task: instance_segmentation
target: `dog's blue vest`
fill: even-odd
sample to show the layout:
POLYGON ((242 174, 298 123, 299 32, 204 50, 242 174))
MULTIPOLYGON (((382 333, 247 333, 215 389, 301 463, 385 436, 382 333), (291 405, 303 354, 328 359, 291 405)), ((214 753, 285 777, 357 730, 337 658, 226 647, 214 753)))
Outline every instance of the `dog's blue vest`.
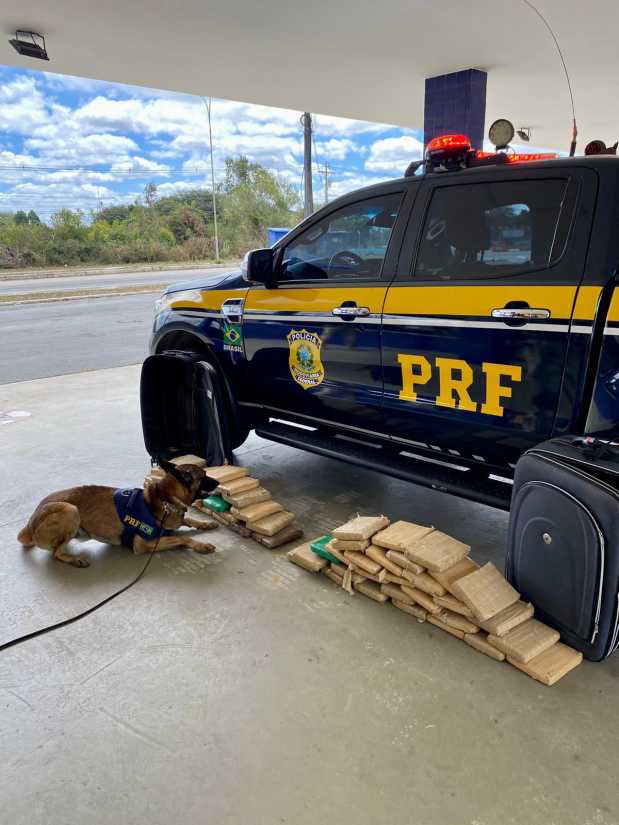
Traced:
POLYGON ((139 536, 146 540, 156 540, 162 535, 170 535, 173 531, 161 529, 145 501, 143 488, 126 489, 120 488, 114 491, 113 499, 118 516, 123 526, 121 541, 122 545, 132 549, 135 536, 139 536))

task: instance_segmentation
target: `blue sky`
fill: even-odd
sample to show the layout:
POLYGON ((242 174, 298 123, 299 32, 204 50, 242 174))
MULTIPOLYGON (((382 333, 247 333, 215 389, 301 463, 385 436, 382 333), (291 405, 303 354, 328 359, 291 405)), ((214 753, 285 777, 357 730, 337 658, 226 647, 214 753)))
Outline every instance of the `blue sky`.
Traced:
MULTIPOLYGON (((0 66, 0 211, 34 208, 45 221, 59 208, 81 209, 88 213, 99 205, 132 202, 141 197, 145 184, 154 181, 161 196, 204 185, 210 175, 207 119, 204 101, 198 97, 0 66)), ((364 185, 400 176, 411 159, 421 157, 421 132, 413 130, 316 114, 315 119, 315 164, 314 185, 316 206, 321 203, 324 181, 319 167, 329 163, 329 199, 364 185)), ((212 100, 213 141, 216 176, 222 177, 225 158, 244 154, 296 186, 301 186, 302 134, 299 112, 232 101, 212 100)))

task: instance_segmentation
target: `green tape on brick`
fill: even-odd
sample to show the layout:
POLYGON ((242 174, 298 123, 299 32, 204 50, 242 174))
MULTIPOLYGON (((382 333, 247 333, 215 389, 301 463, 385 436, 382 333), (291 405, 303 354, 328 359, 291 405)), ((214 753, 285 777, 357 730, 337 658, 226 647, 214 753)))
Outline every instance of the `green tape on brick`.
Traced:
POLYGON ((230 509, 231 505, 227 502, 220 496, 209 496, 207 499, 203 499, 202 503, 204 507, 213 511, 220 513, 225 512, 230 509))
POLYGON ((312 551, 323 558, 336 563, 341 563, 339 559, 331 554, 326 548, 326 546, 332 539, 331 533, 318 538, 312 542, 311 541, 310 547, 312 551))

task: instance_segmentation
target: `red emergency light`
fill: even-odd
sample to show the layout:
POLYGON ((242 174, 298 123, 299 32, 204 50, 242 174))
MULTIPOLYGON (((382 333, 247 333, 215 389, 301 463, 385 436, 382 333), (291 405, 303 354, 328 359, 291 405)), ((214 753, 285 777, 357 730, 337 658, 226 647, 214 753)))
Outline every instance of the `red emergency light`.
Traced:
MULTIPOLYGON (((513 153, 511 154, 505 153, 500 155, 506 163, 520 163, 543 160, 555 159, 559 156, 555 153, 513 153)), ((475 159, 481 160, 500 157, 496 152, 475 151, 475 159)))
POLYGON ((426 171, 453 170, 466 167, 468 159, 472 151, 470 140, 467 136, 460 134, 438 135, 427 143, 425 156, 426 171))
POLYGON ((431 154, 447 151, 465 152, 471 149, 470 139, 466 136, 461 134, 450 134, 436 137, 429 141, 426 148, 426 153, 431 154))

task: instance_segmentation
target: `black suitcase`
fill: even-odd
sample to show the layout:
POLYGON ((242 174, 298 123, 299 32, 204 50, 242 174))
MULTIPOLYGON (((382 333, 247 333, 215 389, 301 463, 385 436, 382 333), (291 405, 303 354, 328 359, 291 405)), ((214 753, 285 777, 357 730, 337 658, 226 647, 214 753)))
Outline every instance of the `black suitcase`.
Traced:
POLYGON ((537 617, 561 632, 563 641, 582 652, 587 659, 598 661, 610 655, 619 645, 619 445, 587 438, 565 436, 542 443, 523 455, 516 466, 510 514, 506 577, 525 599, 533 603, 537 617))
POLYGON ((206 458, 208 466, 217 466, 233 459, 225 413, 225 405, 218 377, 212 365, 196 359, 194 355, 182 352, 169 352, 150 356, 144 361, 141 374, 140 395, 143 434, 146 449, 153 459, 170 459, 183 454, 193 454, 206 458))

